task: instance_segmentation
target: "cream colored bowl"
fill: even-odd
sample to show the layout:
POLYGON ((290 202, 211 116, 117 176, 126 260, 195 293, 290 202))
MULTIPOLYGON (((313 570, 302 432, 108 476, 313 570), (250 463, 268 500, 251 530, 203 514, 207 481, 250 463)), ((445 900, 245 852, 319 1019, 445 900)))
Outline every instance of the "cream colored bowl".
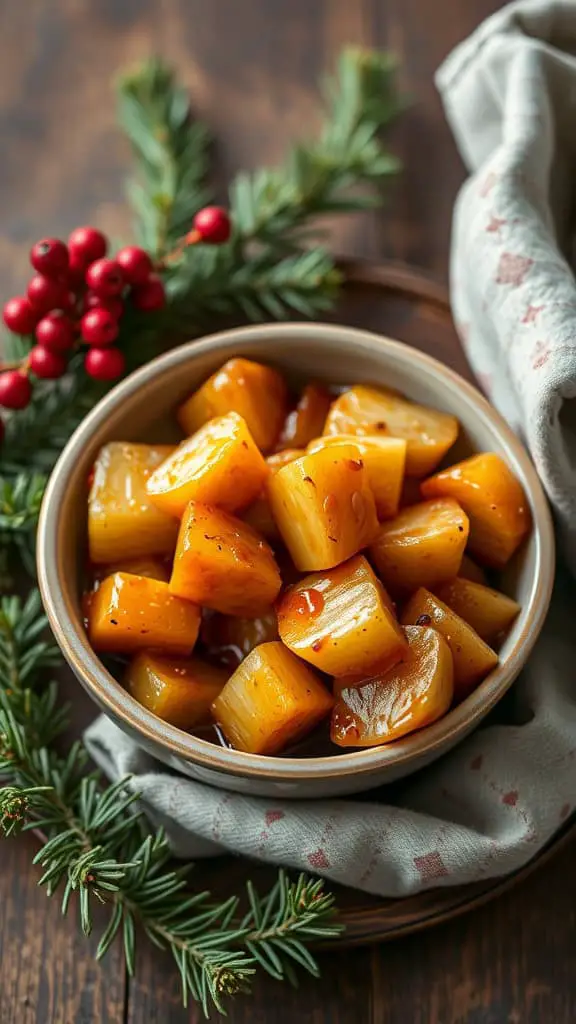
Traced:
POLYGON ((202 782, 251 794, 303 798, 349 794, 390 782, 430 763, 472 731, 505 693, 522 668, 541 629, 549 603, 554 573, 554 538, 548 506, 534 468, 516 436, 476 390, 445 366, 405 345, 367 332, 333 325, 303 323, 246 327, 193 341, 154 360, 113 389, 84 420, 67 445, 54 470, 42 506, 38 537, 38 566, 40 587, 53 632, 70 666, 102 711, 158 759, 202 782), (369 382, 399 389, 413 399, 456 414, 462 426, 462 436, 453 452, 453 461, 473 451, 491 450, 502 454, 524 486, 532 510, 534 529, 507 575, 503 587, 521 603, 522 610, 500 652, 500 664, 463 703, 433 725, 390 745, 330 756, 302 758, 256 756, 219 747, 164 723, 135 701, 107 671, 89 645, 81 620, 80 581, 86 553, 86 479, 99 447, 112 440, 151 441, 168 440, 175 406, 228 358, 240 355, 271 363, 292 379, 321 379, 331 384, 369 382))

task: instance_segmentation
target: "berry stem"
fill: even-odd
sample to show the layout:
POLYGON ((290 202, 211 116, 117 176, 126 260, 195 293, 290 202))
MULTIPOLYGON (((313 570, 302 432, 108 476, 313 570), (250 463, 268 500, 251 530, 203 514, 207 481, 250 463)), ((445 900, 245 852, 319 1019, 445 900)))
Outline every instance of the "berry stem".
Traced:
POLYGON ((180 239, 173 249, 155 262, 155 269, 159 272, 166 268, 167 266, 176 262, 182 255, 187 247, 200 243, 201 239, 200 231, 193 229, 180 239))
POLYGON ((0 364, 0 372, 15 370, 22 370, 24 371, 27 367, 27 360, 9 362, 0 364))

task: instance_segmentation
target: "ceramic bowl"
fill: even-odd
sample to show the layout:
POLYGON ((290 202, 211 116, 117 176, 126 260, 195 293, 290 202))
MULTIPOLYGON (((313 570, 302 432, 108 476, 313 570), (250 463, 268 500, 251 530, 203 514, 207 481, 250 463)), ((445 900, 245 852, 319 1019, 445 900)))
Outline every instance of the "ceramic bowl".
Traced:
POLYGON ((202 782, 255 795, 306 798, 349 794, 390 782, 430 763, 469 734, 506 692, 524 665, 542 626, 549 603, 554 573, 554 538, 548 506, 535 471, 520 441, 478 391, 445 366, 405 345, 371 333, 333 325, 302 323, 245 327, 184 344, 146 365, 112 390, 84 420, 67 445, 52 474, 42 506, 38 537, 38 566, 40 587, 51 626, 67 661, 95 702, 116 724, 161 761, 202 782), (462 426, 461 437, 451 453, 451 462, 474 451, 494 450, 503 456, 526 489, 535 527, 507 573, 502 587, 519 601, 522 609, 501 650, 499 665, 463 703, 430 727, 385 746, 329 756, 303 758, 257 756, 220 747, 168 725, 139 705, 110 674, 92 650, 83 627, 80 603, 80 582, 86 555, 86 479, 99 447, 112 440, 149 441, 178 439, 170 434, 174 408, 228 358, 241 355, 272 364, 293 380, 320 379, 332 384, 366 382, 394 387, 416 401, 456 414, 462 426))

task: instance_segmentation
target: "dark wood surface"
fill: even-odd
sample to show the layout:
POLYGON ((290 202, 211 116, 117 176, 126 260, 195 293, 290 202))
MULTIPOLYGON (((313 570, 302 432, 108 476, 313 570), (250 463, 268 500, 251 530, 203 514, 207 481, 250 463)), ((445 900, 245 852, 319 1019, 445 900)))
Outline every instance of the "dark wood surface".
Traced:
MULTIPOLYGON (((128 228, 121 187, 129 154, 115 130, 110 81, 116 69, 156 49, 175 62, 190 89, 197 112, 210 123, 218 139, 216 154, 221 182, 236 168, 279 159, 287 141, 315 128, 314 97, 316 79, 346 41, 388 46, 401 58, 400 85, 412 105, 394 131, 394 146, 407 165, 384 214, 343 222, 333 236, 334 247, 349 255, 392 257, 421 265, 445 279, 452 201, 463 174, 432 83, 433 72, 451 47, 500 4, 490 0, 315 0, 51 0, 0 0, 0 135, 3 144, 0 165, 0 271, 3 295, 23 287, 29 243, 44 234, 63 234, 78 223, 94 222, 116 236, 128 228)), ((573 973, 576 890, 572 845, 540 871, 495 903, 433 931, 372 948, 321 954, 323 977, 319 983, 304 981, 296 994, 262 980, 252 1001, 234 1004, 227 1019, 237 1024, 290 1024, 304 1016, 318 1024, 569 1024, 576 1019, 576 984, 573 973)), ((179 1007, 177 978, 168 961, 143 943, 137 980, 127 980, 119 951, 113 950, 101 968, 93 963, 94 940, 82 940, 73 921, 62 921, 58 906, 36 888, 37 872, 29 866, 35 848, 31 837, 0 845, 0 1024, 182 1024, 201 1018, 179 1007)), ((368 323, 368 311, 358 308, 358 323, 368 323)), ((462 357, 455 349, 449 359, 455 366, 462 357)))

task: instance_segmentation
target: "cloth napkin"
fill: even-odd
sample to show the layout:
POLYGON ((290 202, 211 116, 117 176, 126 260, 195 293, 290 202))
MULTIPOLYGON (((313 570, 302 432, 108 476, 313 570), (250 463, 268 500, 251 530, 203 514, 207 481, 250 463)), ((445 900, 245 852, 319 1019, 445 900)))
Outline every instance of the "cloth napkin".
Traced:
MULTIPOLYGON (((451 270, 454 314, 470 361, 491 398, 527 442, 558 519, 563 553, 573 569, 576 563, 576 289, 571 267, 576 177, 576 3, 522 2, 510 5, 488 20, 448 58, 436 77, 449 120, 470 173, 455 208, 451 270)), ((439 762, 408 781, 394 802, 384 788, 366 799, 299 802, 253 798, 217 790, 172 773, 145 753, 104 717, 87 731, 86 740, 93 757, 113 780, 128 773, 149 817, 166 828, 177 856, 198 858, 230 851, 261 860, 314 871, 340 883, 385 896, 402 896, 428 887, 461 884, 511 872, 533 857, 570 815, 576 803, 576 639, 573 621, 574 585, 568 574, 558 585, 549 619, 529 664, 513 692, 512 724, 485 726, 439 762)))

